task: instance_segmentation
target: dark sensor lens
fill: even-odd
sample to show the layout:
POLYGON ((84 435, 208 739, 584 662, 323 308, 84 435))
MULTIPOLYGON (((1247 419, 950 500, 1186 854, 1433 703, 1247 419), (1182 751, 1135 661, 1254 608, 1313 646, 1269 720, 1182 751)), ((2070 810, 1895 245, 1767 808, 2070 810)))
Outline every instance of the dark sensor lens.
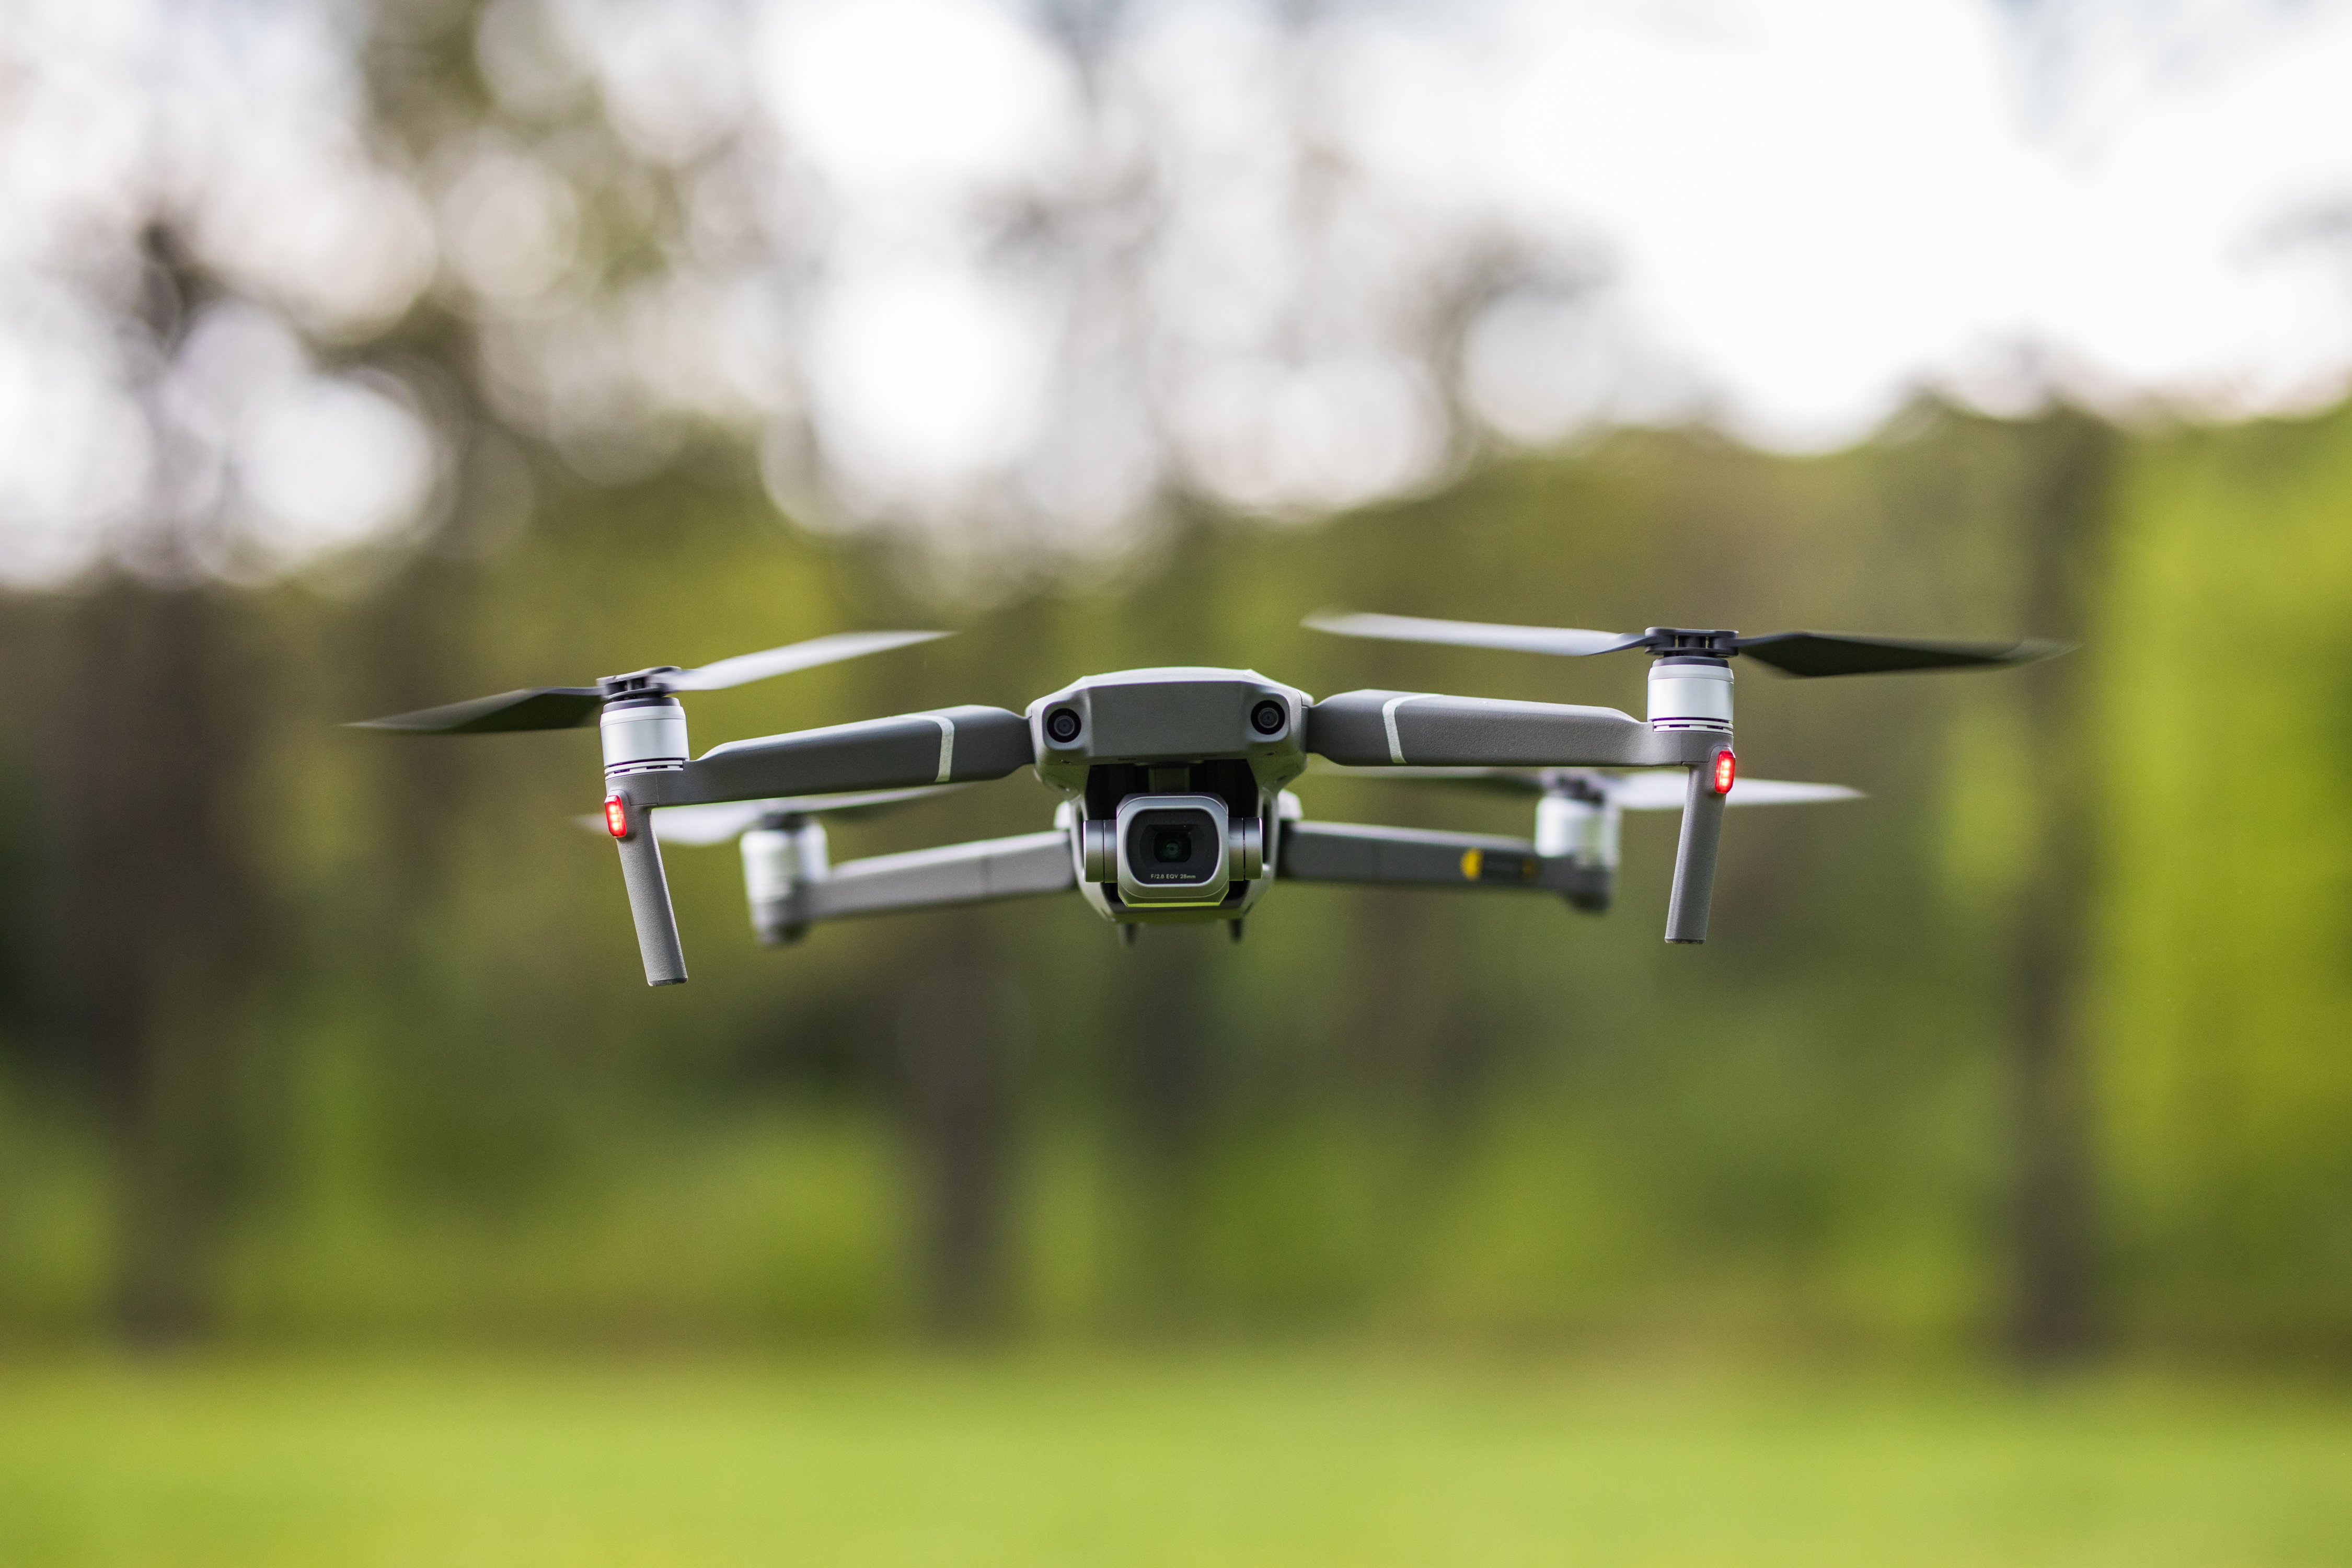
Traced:
POLYGON ((1049 714, 1045 726, 1048 737, 1057 742, 1066 744, 1076 740, 1081 730, 1081 720, 1073 709, 1065 708, 1055 710, 1049 714))
POLYGON ((1151 829, 1151 849, 1154 859, 1160 864, 1181 864, 1191 858, 1192 843, 1192 829, 1181 826, 1160 826, 1151 829))
POLYGON ((1254 728, 1262 734, 1272 735, 1279 731, 1286 722, 1286 713, 1283 705, 1273 700, 1266 700, 1255 705, 1251 715, 1254 728))

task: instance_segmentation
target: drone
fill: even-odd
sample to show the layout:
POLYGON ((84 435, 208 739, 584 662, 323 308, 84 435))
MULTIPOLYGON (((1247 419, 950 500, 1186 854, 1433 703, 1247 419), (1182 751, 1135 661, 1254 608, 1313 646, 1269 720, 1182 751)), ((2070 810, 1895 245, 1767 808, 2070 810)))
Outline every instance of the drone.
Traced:
POLYGON ((1129 942, 1145 924, 1224 922, 1235 939, 1274 881, 1546 892, 1594 914, 1612 901, 1622 811, 1682 811, 1664 935, 1669 943, 1704 942, 1725 807, 1853 799, 1853 789, 1740 778, 1733 745, 1733 660, 1746 658, 1796 678, 2016 666, 2065 651, 2060 643, 1935 641, 1814 632, 1763 634, 1666 627, 1624 634, 1335 612, 1307 617, 1309 628, 1346 636, 1577 657, 1640 649, 1651 658, 1643 720, 1614 709, 1416 692, 1360 689, 1320 700, 1249 669, 1172 666, 1089 676, 1030 702, 1024 711, 962 705, 734 742, 692 756, 680 694, 713 690, 929 640, 940 632, 847 632, 690 668, 659 665, 580 687, 535 688, 362 722, 359 727, 425 735, 599 728, 605 794, 591 822, 616 843, 647 984, 676 985, 688 977, 659 847, 739 841, 755 933, 769 944, 795 941, 814 924, 850 917, 1076 892, 1129 942), (824 819, 889 809, 1026 769, 1061 797, 1050 830, 830 864, 824 819), (1321 776, 1399 779, 1505 792, 1536 801, 1533 839, 1307 820, 1293 784, 1312 768, 1321 776))

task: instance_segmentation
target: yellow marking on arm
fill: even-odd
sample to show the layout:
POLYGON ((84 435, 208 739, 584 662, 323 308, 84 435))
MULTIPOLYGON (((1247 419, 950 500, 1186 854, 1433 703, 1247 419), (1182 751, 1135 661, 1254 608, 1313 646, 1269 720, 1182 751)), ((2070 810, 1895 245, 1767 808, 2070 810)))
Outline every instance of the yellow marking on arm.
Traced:
POLYGON ((1473 847, 1465 851, 1461 858, 1461 869, 1465 879, 1475 881, 1478 879, 1482 867, 1482 855, 1479 849, 1473 847))

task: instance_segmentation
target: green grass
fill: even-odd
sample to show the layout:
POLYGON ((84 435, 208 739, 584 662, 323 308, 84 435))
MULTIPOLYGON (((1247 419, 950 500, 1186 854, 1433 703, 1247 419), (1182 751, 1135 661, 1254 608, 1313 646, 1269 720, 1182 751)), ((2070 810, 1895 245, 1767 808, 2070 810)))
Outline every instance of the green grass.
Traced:
POLYGON ((2119 1381, 2057 1388, 1765 1380, 1551 1366, 1297 1357, 562 1365, 454 1362, 0 1364, 0 1564, 343 1565, 730 1564, 1507 1565, 1519 1564, 2279 1564, 2352 1562, 2352 1399, 2285 1391, 2119 1381))

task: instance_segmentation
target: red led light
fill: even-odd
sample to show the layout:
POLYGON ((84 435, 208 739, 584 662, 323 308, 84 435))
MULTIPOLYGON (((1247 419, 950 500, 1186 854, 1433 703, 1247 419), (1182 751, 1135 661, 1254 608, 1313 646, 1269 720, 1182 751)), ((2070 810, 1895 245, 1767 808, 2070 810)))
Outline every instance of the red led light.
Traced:
POLYGON ((608 796, 604 803, 604 820, 609 833, 616 839, 625 837, 628 830, 625 799, 616 794, 608 796))
POLYGON ((1712 789, 1717 795, 1728 795, 1735 782, 1736 762, 1733 752, 1726 750, 1716 754, 1712 771, 1712 789))

